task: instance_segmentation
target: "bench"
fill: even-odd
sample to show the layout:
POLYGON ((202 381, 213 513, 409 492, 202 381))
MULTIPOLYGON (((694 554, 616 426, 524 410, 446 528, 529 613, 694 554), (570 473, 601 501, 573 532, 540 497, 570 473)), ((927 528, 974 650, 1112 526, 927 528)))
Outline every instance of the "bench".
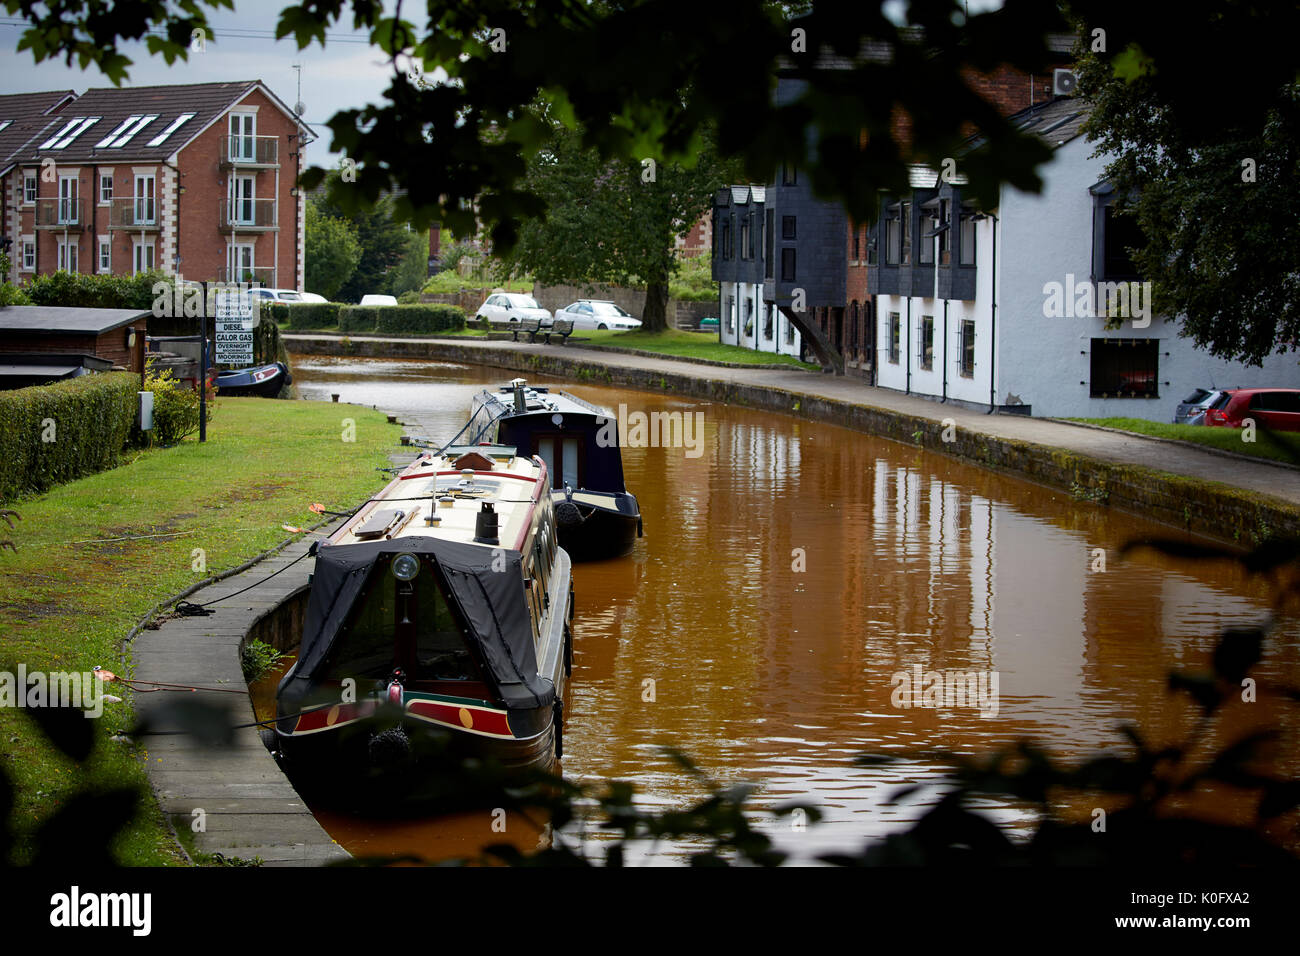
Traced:
POLYGON ((530 341, 535 340, 535 337, 540 327, 540 319, 536 318, 531 319, 524 319, 517 322, 512 322, 510 326, 513 336, 513 341, 518 341, 520 333, 528 333, 530 341))
POLYGON ((561 346, 570 334, 571 335, 574 329, 574 321, 571 319, 556 319, 548 330, 540 333, 544 338, 545 344, 550 344, 550 340, 551 336, 559 336, 561 346))

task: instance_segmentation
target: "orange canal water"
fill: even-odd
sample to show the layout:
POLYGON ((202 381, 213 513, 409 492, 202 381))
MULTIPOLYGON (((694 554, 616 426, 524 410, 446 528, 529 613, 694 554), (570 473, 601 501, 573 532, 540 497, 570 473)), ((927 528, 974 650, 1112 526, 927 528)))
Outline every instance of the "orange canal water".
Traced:
MULTIPOLYGON (((1272 596, 1268 585, 1225 563, 1192 563, 1144 553, 1122 562, 1117 551, 1128 538, 1171 530, 1050 489, 853 431, 786 416, 626 390, 550 382, 613 410, 698 414, 703 436, 698 448, 640 447, 623 450, 627 484, 640 500, 646 535, 627 558, 576 566, 576 660, 566 715, 564 774, 581 783, 630 780, 647 806, 684 806, 703 791, 662 752, 678 747, 716 781, 759 784, 753 805, 774 839, 797 860, 860 845, 906 826, 944 791, 940 768, 926 760, 882 769, 853 766, 855 755, 945 749, 975 755, 1027 736, 1067 760, 1125 746, 1116 728, 1131 722, 1156 742, 1179 740, 1196 717, 1192 706, 1166 689, 1171 668, 1203 669, 1222 627, 1264 619, 1272 596), (900 707, 898 696, 915 669, 970 671, 998 677, 995 707, 900 707), (762 811, 794 799, 819 805, 825 818, 816 825, 769 819, 762 811), (891 793, 914 782, 925 785, 904 801, 890 802, 891 793)), ((514 373, 434 362, 294 356, 294 369, 303 397, 378 406, 440 441, 456 434, 480 385, 505 383, 514 373)), ((536 824, 510 817, 503 832, 481 813, 452 818, 381 821, 320 811, 323 826, 350 852, 366 856, 411 855, 433 861, 506 839, 527 850, 548 838, 536 824)), ((1283 727, 1287 743, 1273 755, 1275 770, 1297 771, 1295 714, 1265 701, 1229 706, 1219 731, 1225 740, 1266 724, 1283 727)), ((1274 635, 1256 676, 1262 686, 1296 681, 1298 657, 1295 627, 1274 635)), ((678 862, 688 845, 664 844, 640 849, 640 862, 678 862)), ((1228 794, 1217 794, 1203 810, 1238 820, 1246 810, 1228 794)), ((563 838, 598 852, 602 834, 574 829, 563 838)), ((989 814, 1015 828, 1024 811, 989 805, 989 814)))

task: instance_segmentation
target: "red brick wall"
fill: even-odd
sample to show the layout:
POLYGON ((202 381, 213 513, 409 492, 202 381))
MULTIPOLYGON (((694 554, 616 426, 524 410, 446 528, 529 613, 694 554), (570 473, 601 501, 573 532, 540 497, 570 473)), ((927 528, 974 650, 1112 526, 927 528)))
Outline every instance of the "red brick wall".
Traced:
MULTIPOLYGON (((227 198, 227 180, 232 170, 220 166, 223 138, 229 135, 229 119, 226 113, 183 149, 177 161, 181 174, 177 184, 186 191, 177 198, 180 270, 188 280, 217 280, 227 263, 227 247, 231 237, 219 229, 220 204, 227 198)), ((277 266, 276 282, 279 287, 296 288, 297 197, 291 194, 299 169, 298 143, 296 123, 259 91, 253 91, 237 105, 257 106, 256 135, 278 137, 279 177, 274 169, 257 169, 254 193, 257 200, 279 196, 278 232, 239 233, 239 243, 253 243, 255 266, 277 266)))

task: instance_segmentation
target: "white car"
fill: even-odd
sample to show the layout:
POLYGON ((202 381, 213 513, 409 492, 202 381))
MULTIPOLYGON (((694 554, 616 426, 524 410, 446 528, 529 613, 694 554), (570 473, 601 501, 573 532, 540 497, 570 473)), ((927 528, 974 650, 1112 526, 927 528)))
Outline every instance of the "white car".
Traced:
POLYGON ((613 302, 602 300, 581 299, 555 312, 555 319, 573 319, 575 330, 602 330, 611 329, 621 331, 641 329, 642 323, 613 302))
POLYGON ((368 294, 363 296, 359 304, 362 306, 394 306, 398 305, 397 298, 391 295, 377 294, 368 294))
POLYGON ((329 300, 319 294, 302 291, 302 292, 298 293, 302 302, 313 303, 328 303, 329 300))
POLYGON ((304 294, 294 290, 257 287, 249 290, 250 294, 260 299, 281 302, 298 302, 305 301, 304 294))
POLYGON ((531 295, 517 293, 494 293, 488 297, 476 312, 475 320, 485 319, 492 324, 512 324, 524 320, 539 319, 541 329, 549 328, 552 322, 552 313, 541 307, 531 295))

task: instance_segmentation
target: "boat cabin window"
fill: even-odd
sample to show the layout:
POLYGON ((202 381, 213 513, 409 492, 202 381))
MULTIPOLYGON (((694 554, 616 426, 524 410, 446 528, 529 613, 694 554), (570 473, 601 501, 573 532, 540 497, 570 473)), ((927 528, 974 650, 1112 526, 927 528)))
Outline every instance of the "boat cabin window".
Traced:
POLYGON ((566 481, 574 491, 582 487, 580 463, 581 449, 580 438, 561 435, 540 435, 535 437, 535 453, 545 462, 554 489, 562 489, 566 481))
POLYGON ((483 680, 481 669, 445 596, 433 564, 422 559, 420 573, 410 582, 398 582, 389 566, 381 572, 376 568, 334 643, 328 673, 329 679, 353 678, 380 680, 389 677, 396 666, 403 666, 414 680, 483 680))

